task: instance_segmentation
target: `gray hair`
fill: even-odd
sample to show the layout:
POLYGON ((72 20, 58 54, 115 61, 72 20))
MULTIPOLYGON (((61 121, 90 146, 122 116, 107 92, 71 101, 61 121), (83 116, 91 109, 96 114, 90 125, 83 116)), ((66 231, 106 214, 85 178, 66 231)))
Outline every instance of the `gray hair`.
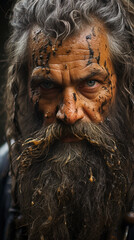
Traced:
MULTIPOLYGON (((102 21, 106 29, 109 42, 111 57, 114 65, 118 80, 118 86, 119 84, 124 97, 123 104, 127 104, 126 110, 128 111, 128 115, 132 115, 134 103, 133 86, 134 70, 133 66, 134 62, 134 51, 133 47, 134 39, 134 5, 128 0, 18 0, 13 10, 13 15, 11 20, 12 32, 8 45, 9 57, 9 66, 7 88, 6 92, 7 112, 7 136, 16 138, 20 135, 16 132, 15 119, 17 119, 16 108, 16 100, 22 91, 26 92, 24 95, 26 99, 27 93, 28 73, 27 64, 27 52, 29 33, 33 25, 38 24, 42 29, 47 37, 53 37, 57 39, 64 39, 68 36, 79 30, 83 23, 91 23, 94 17, 102 21)), ((26 111, 24 107, 19 109, 26 111)))

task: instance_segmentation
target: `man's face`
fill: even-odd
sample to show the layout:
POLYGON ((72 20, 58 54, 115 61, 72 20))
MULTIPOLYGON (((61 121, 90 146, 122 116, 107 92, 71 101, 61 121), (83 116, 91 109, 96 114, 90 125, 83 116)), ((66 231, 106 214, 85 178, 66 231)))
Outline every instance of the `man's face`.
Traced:
MULTIPOLYGON (((55 42, 55 39, 46 39, 42 31, 39 27, 35 26, 31 31, 29 42, 29 97, 32 101, 36 113, 42 114, 43 118, 43 127, 37 131, 25 142, 21 145, 22 151, 18 159, 14 161, 15 168, 17 173, 16 177, 18 186, 18 201, 27 223, 29 230, 29 240, 48 239, 64 239, 68 240, 73 239, 97 240, 104 239, 105 232, 113 223, 117 226, 122 215, 122 210, 125 201, 128 184, 128 177, 127 172, 128 160, 123 157, 118 146, 118 142, 116 133, 119 122, 116 118, 119 115, 117 105, 114 109, 115 104, 116 86, 116 76, 111 60, 106 31, 102 25, 96 21, 90 26, 85 25, 80 32, 64 40, 55 42), (115 130, 108 126, 108 120, 104 119, 109 115, 109 120, 114 112, 115 130)), ((119 133, 118 138, 121 142, 123 136, 119 133)), ((127 146, 125 146, 124 154, 127 154, 127 146)))
MULTIPOLYGON (((43 113, 44 123, 45 126, 60 120, 70 125, 74 124, 79 120, 81 121, 98 123, 103 121, 115 99, 116 87, 116 77, 111 60, 107 36, 106 31, 102 25, 96 21, 90 26, 84 25, 81 31, 73 36, 72 36, 61 42, 53 39, 47 40, 39 27, 35 26, 31 32, 29 44, 30 50, 30 66, 29 89, 29 94, 35 106, 38 102, 39 111, 43 113)), ((64 141, 72 141, 67 139, 64 141)))

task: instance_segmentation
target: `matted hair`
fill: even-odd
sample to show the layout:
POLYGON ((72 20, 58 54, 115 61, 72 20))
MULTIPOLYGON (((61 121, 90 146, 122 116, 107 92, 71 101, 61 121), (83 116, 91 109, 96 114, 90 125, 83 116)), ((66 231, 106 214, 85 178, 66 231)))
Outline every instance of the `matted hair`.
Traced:
POLYGON ((28 43, 29 33, 33 25, 37 24, 42 28, 46 36, 50 37, 54 37, 57 39, 65 39, 76 31, 85 23, 91 23, 94 17, 103 22, 106 29, 109 42, 111 57, 117 76, 117 84, 121 91, 122 95, 121 105, 124 105, 124 111, 127 111, 130 126, 133 131, 133 120, 134 98, 133 90, 134 78, 134 5, 128 0, 18 0, 13 10, 13 15, 11 20, 12 34, 8 43, 9 62, 8 77, 6 89, 6 100, 7 122, 6 132, 7 134, 7 138, 14 138, 16 139, 20 137, 21 133, 20 125, 18 119, 19 114, 23 115, 27 114, 26 106, 28 95, 28 55, 27 57, 28 49, 28 43), (21 99, 18 104, 19 97, 21 99))

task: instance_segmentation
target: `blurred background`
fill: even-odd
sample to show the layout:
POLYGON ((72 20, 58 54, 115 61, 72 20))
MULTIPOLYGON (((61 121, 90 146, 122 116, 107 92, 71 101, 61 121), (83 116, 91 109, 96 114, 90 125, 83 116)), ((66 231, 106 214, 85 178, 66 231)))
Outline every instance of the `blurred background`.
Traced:
POLYGON ((3 98, 5 82, 6 82, 7 68, 7 59, 5 51, 5 47, 9 36, 9 21, 11 12, 13 5, 14 0, 0 0, 0 146, 6 141, 5 134, 5 120, 4 105, 3 98))

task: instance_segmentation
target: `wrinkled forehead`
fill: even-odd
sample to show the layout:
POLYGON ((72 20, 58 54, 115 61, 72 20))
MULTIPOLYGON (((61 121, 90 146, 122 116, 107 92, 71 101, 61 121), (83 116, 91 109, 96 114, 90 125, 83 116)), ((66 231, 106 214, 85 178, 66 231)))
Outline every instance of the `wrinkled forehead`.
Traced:
MULTIPOLYGON (((88 25, 86 24, 82 25, 81 29, 80 29, 70 36, 63 40, 57 40, 53 38, 50 38, 46 37, 42 29, 38 26, 37 25, 33 27, 30 34, 29 45, 31 55, 35 58, 35 56, 41 56, 39 57, 44 59, 44 58, 49 60, 50 54, 51 56, 51 61, 55 60, 55 55, 62 55, 64 61, 64 55, 70 57, 71 55, 75 56, 76 55, 87 57, 90 55, 95 58, 99 57, 101 61, 105 62, 105 60, 110 58, 109 47, 106 29, 105 28, 102 23, 99 22, 95 20, 92 24, 88 25)), ((57 58, 56 61, 58 60, 57 58)))

